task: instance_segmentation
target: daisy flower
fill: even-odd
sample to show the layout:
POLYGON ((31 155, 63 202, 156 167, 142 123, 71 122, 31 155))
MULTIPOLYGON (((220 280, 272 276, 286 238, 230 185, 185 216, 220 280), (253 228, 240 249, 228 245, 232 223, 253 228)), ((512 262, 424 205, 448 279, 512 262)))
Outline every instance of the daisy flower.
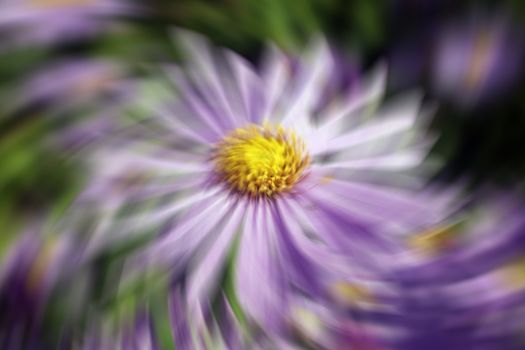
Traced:
POLYGON ((182 66, 162 67, 164 77, 145 82, 131 109, 135 122, 86 150, 90 163, 90 185, 77 204, 82 214, 82 203, 95 207, 100 215, 94 225, 92 240, 87 244, 95 250, 142 235, 153 237, 145 249, 127 263, 131 275, 148 267, 168 267, 175 281, 184 285, 184 297, 191 312, 215 292, 224 273, 231 273, 240 305, 249 319, 270 334, 279 334, 286 328, 290 289, 317 297, 327 296, 338 282, 333 276, 354 277, 362 270, 373 271, 394 263, 404 248, 404 235, 440 221, 446 211, 444 200, 420 191, 424 182, 411 169, 419 166, 432 141, 419 133, 420 98, 418 94, 403 96, 387 105, 379 106, 385 83, 385 70, 381 66, 371 76, 333 93, 334 79, 340 71, 328 46, 321 39, 301 57, 293 58, 273 48, 264 56, 258 68, 232 52, 215 49, 199 37, 187 33, 179 35, 188 58, 182 66))

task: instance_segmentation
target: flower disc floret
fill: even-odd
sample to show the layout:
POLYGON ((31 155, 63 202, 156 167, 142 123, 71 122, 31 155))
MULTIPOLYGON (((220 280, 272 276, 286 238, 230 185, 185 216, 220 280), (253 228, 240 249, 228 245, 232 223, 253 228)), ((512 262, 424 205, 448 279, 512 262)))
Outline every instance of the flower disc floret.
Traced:
POLYGON ((252 197, 272 197, 283 192, 290 191, 296 183, 306 176, 304 172, 310 162, 310 158, 307 153, 303 142, 292 132, 287 131, 282 126, 260 125, 250 125, 243 128, 239 128, 230 133, 220 142, 216 145, 213 155, 213 160, 215 164, 215 170, 219 177, 232 191, 252 197))

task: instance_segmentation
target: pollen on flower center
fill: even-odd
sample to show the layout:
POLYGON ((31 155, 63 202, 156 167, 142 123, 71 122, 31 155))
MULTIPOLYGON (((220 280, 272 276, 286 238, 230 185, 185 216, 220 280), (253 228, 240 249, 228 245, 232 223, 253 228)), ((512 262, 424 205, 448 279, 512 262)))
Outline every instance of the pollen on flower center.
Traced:
POLYGON ((233 191, 253 197, 265 196, 270 197, 282 192, 289 191, 304 175, 304 171, 310 162, 310 158, 306 152, 304 144, 293 132, 288 132, 280 126, 275 127, 268 125, 261 126, 255 125, 249 125, 248 127, 236 129, 217 144, 213 154, 213 160, 215 164, 215 171, 219 176, 233 191))

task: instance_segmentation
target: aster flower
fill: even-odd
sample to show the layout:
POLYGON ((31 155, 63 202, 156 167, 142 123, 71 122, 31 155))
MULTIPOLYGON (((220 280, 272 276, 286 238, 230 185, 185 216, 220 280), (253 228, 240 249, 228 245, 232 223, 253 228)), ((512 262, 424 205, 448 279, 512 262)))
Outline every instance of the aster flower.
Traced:
POLYGON ((60 60, 44 66, 0 96, 7 115, 36 119, 45 116, 46 120, 56 129, 51 130, 53 137, 45 139, 65 157, 73 153, 78 148, 87 143, 93 142, 104 134, 117 127, 117 118, 122 112, 122 105, 128 102, 131 91, 122 82, 128 79, 128 73, 124 67, 113 60, 101 59, 85 59, 81 60, 60 60))
POLYGON ((145 306, 141 305, 138 312, 134 312, 129 319, 124 319, 117 322, 94 303, 87 303, 92 300, 89 289, 95 288, 100 292, 100 281, 92 280, 93 266, 85 264, 84 250, 83 246, 75 244, 73 232, 64 232, 59 235, 44 234, 42 222, 35 222, 23 231, 0 262, 0 348, 5 349, 83 349, 87 350, 98 349, 108 350, 121 349, 159 349, 157 337, 154 331, 152 322, 145 306))
POLYGON ((493 191, 484 197, 467 214, 460 225, 455 225, 432 235, 423 232, 422 237, 435 247, 430 254, 423 254, 411 264, 398 271, 397 277, 400 287, 397 291, 399 299, 391 305, 398 316, 396 326, 399 332, 391 339, 393 347, 401 349, 439 348, 456 349, 521 349, 525 343, 522 335, 525 312, 524 253, 525 225, 523 200, 517 196, 493 191), (447 239, 448 245, 440 244, 447 239))
POLYGON ((507 15, 490 15, 475 13, 463 21, 450 23, 441 30, 435 45, 431 76, 434 89, 440 94, 453 100, 463 107, 472 107, 503 96, 516 81, 521 72, 521 64, 525 53, 522 41, 518 34, 523 31, 518 25, 512 21, 512 17, 507 15))
POLYGON ((22 90, 26 92, 23 97, 25 103, 37 103, 56 104, 57 99, 63 98, 62 105, 74 104, 78 104, 94 96, 101 95, 115 85, 115 81, 123 78, 125 74, 125 70, 114 61, 98 59, 76 59, 55 62, 45 66, 36 72, 27 80, 22 85, 22 90))
POLYGON ((0 266, 0 344, 3 349, 45 349, 44 343, 50 339, 44 339, 45 333, 43 318, 46 305, 57 288, 74 269, 77 261, 76 256, 79 252, 74 250, 70 240, 66 236, 60 237, 42 237, 40 228, 35 223, 24 231, 8 251, 0 266))
POLYGON ((110 96, 115 99, 117 93, 123 95, 124 91, 117 91, 117 83, 126 77, 126 70, 115 61, 102 59, 78 59, 74 60, 59 60, 45 65, 28 76, 14 84, 10 90, 2 94, 2 102, 5 110, 13 115, 21 110, 29 110, 37 104, 39 111, 52 109, 54 115, 60 115, 69 110, 94 109, 95 99, 101 100, 110 96))
POLYGON ((161 231, 142 252, 129 261, 127 272, 143 271, 145 267, 168 267, 174 279, 185 286, 184 298, 191 312, 199 308, 218 286, 228 258, 232 259, 235 289, 241 306, 249 319, 270 334, 280 334, 286 329, 291 290, 319 297, 327 296, 339 279, 356 279, 364 271, 374 271, 402 256, 404 248, 403 233, 416 231, 441 220, 445 212, 443 200, 420 193, 422 181, 406 172, 420 164, 431 142, 417 132, 417 116, 421 113, 418 95, 406 96, 388 107, 377 108, 383 93, 385 70, 379 69, 369 81, 365 80, 352 90, 343 90, 327 99, 324 92, 337 70, 328 46, 322 40, 300 59, 293 59, 274 49, 263 59, 262 67, 257 68, 231 52, 218 51, 198 37, 185 33, 182 38, 190 58, 184 68, 169 66, 163 69, 170 82, 160 79, 146 84, 133 111, 139 122, 89 149, 91 188, 116 188, 115 179, 140 178, 123 191, 105 193, 115 197, 108 212, 104 210, 104 190, 77 202, 81 214, 83 202, 98 205, 100 215, 94 231, 95 250, 128 237, 157 230, 161 231))
POLYGON ((65 42, 92 37, 109 24, 108 20, 117 16, 136 14, 137 8, 122 0, 3 0, 0 4, 0 26, 4 33, 10 33, 10 43, 26 45, 31 44, 53 44, 57 42, 65 42))

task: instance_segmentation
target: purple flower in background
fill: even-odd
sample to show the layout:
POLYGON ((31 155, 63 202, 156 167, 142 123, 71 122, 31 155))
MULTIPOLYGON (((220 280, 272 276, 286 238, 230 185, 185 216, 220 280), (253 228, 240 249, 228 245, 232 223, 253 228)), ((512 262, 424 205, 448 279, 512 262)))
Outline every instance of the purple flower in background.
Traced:
POLYGON ((0 348, 8 350, 23 349, 33 349, 37 350, 56 349, 112 350, 117 349, 159 349, 157 339, 147 310, 142 309, 131 318, 132 322, 124 321, 118 324, 112 324, 91 304, 85 304, 89 297, 89 289, 100 287, 86 268, 91 268, 84 263, 84 247, 74 243, 72 231, 59 234, 44 234, 41 222, 32 225, 21 233, 0 263, 0 348), (89 328, 84 335, 78 332, 82 328, 78 322, 81 318, 88 321, 89 328))
POLYGON ((42 322, 45 308, 52 294, 60 284, 75 268, 79 251, 74 250, 70 240, 66 237, 51 236, 46 238, 41 234, 40 229, 33 225, 20 236, 3 259, 0 270, 0 348, 5 349, 44 349, 44 337, 45 333, 42 322))
POLYGON ((218 287, 229 257, 233 260, 233 278, 240 304, 250 322, 256 322, 267 334, 280 335, 288 329, 292 290, 315 297, 329 297, 341 280, 355 279, 396 264, 402 257, 404 234, 423 229, 443 219, 446 201, 440 196, 431 197, 417 191, 423 187, 417 175, 408 171, 421 164, 431 142, 418 133, 416 123, 420 108, 418 95, 405 96, 387 106, 379 108, 384 86, 384 70, 380 69, 356 89, 342 89, 338 94, 323 92, 333 88, 333 77, 339 68, 326 44, 321 41, 302 57, 294 60, 273 49, 269 52, 258 69, 237 55, 212 48, 200 38, 188 34, 180 36, 190 56, 184 69, 174 66, 165 67, 166 80, 146 81, 132 111, 140 121, 90 149, 91 185, 77 204, 97 202, 101 213, 87 251, 159 229, 163 232, 147 248, 128 264, 129 271, 158 266, 168 267, 176 280, 185 282, 184 298, 190 313, 200 308, 218 287))
POLYGON ((137 8, 122 0, 1 0, 0 5, 0 28, 5 34, 10 34, 9 41, 3 43, 4 47, 18 44, 22 45, 33 44, 53 44, 59 42, 65 42, 88 38, 98 33, 108 27, 110 19, 119 16, 137 14, 137 8))
POLYGON ((445 222, 429 230, 406 236, 413 249, 404 250, 405 259, 376 274, 375 280, 339 284, 332 300, 308 298, 298 292, 290 302, 292 312, 290 320, 297 338, 309 348, 324 349, 356 348, 361 349, 436 349, 477 349, 490 350, 523 348, 525 341, 523 334, 525 314, 525 232, 524 201, 514 196, 494 192, 484 198, 477 197, 472 207, 467 207, 445 222))
POLYGON ((521 349, 525 344, 523 333, 523 321, 525 317, 525 243, 525 206, 522 200, 513 195, 492 194, 484 199, 457 224, 438 231, 424 233, 413 237, 419 241, 423 239, 426 243, 417 245, 424 248, 412 262, 393 275, 397 283, 391 287, 392 294, 389 300, 385 301, 383 310, 369 317, 369 321, 380 327, 396 329, 385 338, 387 348, 400 349, 521 349), (444 239, 450 243, 443 245, 444 239))
POLYGON ((434 48, 431 78, 435 89, 438 93, 453 99, 464 107, 472 107, 500 97, 505 94, 520 76, 524 54, 524 49, 520 26, 516 25, 509 16, 487 16, 475 15, 462 22, 449 23, 438 35, 434 48))
MULTIPOLYGON (((55 116, 61 115, 66 111, 86 109, 94 109, 93 105, 100 104, 100 100, 113 98, 112 104, 116 105, 117 97, 125 95, 125 91, 122 90, 122 80, 126 78, 126 69, 116 61, 99 59, 70 59, 68 60, 60 60, 44 66, 25 78, 20 80, 4 98, 3 105, 6 110, 15 112, 33 105, 38 105, 40 110, 52 109, 55 116)), ((107 101, 104 105, 108 105, 107 101)))

